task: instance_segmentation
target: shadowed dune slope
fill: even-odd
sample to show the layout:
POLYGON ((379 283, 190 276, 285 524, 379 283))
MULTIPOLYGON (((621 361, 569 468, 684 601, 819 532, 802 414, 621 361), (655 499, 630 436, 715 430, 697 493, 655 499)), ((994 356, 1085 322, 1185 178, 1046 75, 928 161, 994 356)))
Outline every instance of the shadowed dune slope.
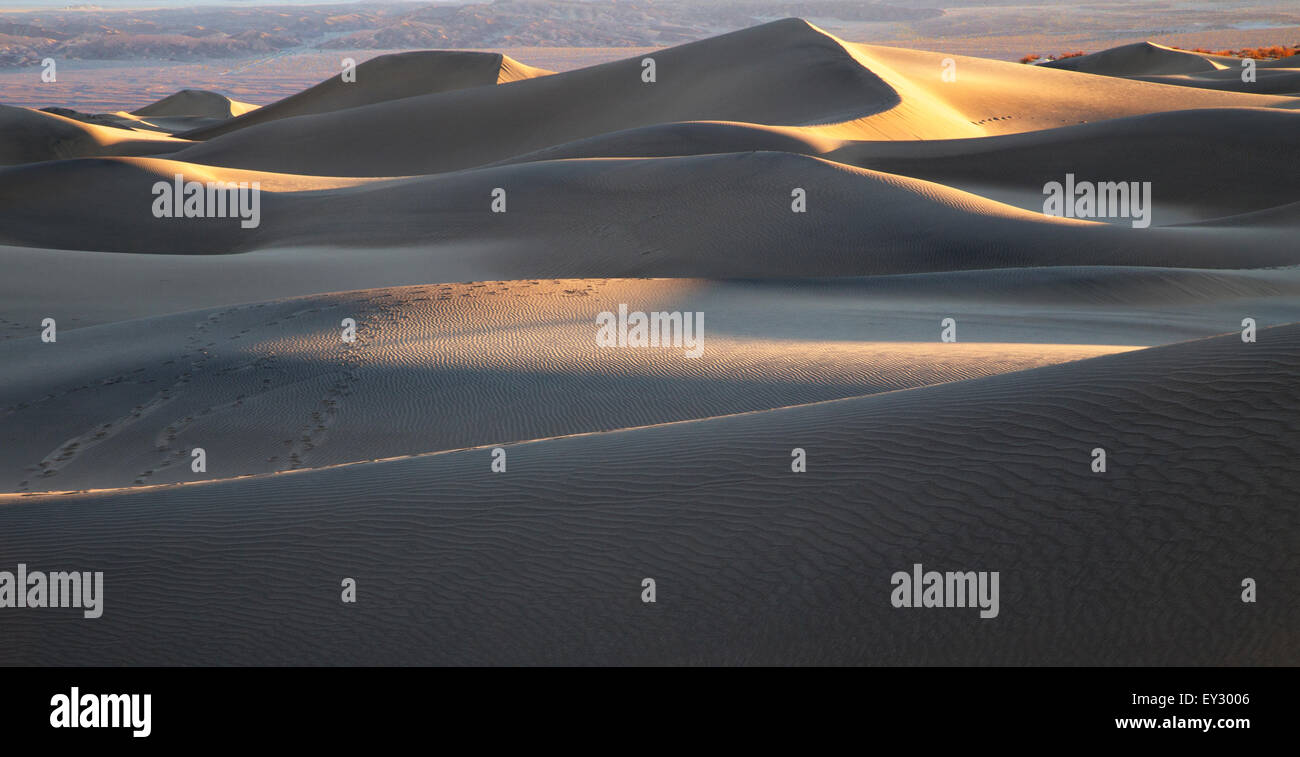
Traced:
POLYGON ((552 72, 525 65, 500 54, 462 51, 418 51, 378 56, 357 65, 355 81, 344 82, 339 74, 308 89, 218 125, 193 130, 180 135, 186 139, 205 140, 254 125, 289 117, 324 113, 409 97, 495 84, 547 75, 552 72))
POLYGON ((423 245, 432 259, 460 257, 471 244, 478 262, 496 278, 617 276, 769 277, 862 275, 1046 265, 1140 265, 1223 268, 1287 265, 1300 262, 1300 252, 1289 244, 1296 210, 1232 227, 1231 238, 1253 242, 1225 251, 1226 232, 1214 226, 1142 229, 1045 216, 939 185, 787 153, 737 153, 677 158, 551 161, 389 181, 275 175, 207 168, 154 159, 96 159, 14 167, 0 171, 0 242, 32 246, 171 253, 217 253, 296 245, 423 245), (258 227, 243 228, 238 218, 154 218, 154 183, 172 181, 176 172, 200 181, 262 179, 258 227), (55 223, 44 198, 57 189, 65 202, 77 203, 84 224, 55 223), (809 212, 791 212, 792 189, 805 189, 809 212), (507 213, 491 211, 493 189, 507 188, 507 213))
POLYGON ((508 472, 494 475, 486 449, 187 486, 48 497, 7 497, 0 513, 7 546, 31 564, 91 566, 106 571, 106 612, 92 624, 71 613, 14 613, 0 660, 13 664, 415 663, 1082 664, 1206 665, 1297 664, 1292 630, 1300 623, 1300 605, 1282 600, 1247 606, 1236 600, 1244 574, 1286 597, 1300 591, 1296 534, 1300 404, 1292 379, 1300 370, 1300 326, 1261 330, 1258 344, 1243 344, 1237 334, 953 384, 694 422, 507 446, 508 472), (999 615, 982 621, 976 609, 897 609, 890 606, 891 575, 916 563, 928 570, 999 571, 999 615), (356 576, 371 608, 362 614, 339 609, 339 576, 356 576), (638 597, 643 576, 657 581, 658 603, 647 608, 638 597), (808 451, 807 473, 790 473, 792 447, 808 451), (1108 472, 1091 473, 1090 450, 1108 450, 1108 472), (130 643, 149 627, 151 644, 130 643))

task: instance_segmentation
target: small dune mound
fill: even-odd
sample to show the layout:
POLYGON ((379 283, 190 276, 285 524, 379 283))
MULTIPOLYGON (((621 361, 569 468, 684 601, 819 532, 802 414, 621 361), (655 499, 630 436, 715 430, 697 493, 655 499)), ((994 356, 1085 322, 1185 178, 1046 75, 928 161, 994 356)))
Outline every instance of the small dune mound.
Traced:
POLYGON ((214 118, 231 118, 255 110, 258 106, 234 100, 218 93, 206 90, 184 89, 151 104, 131 112, 132 115, 149 117, 150 116, 184 116, 214 118))
POLYGON ((192 139, 207 139, 251 126, 289 117, 325 113, 398 99, 521 80, 546 75, 552 72, 520 63, 498 53, 455 51, 418 51, 378 56, 359 64, 355 70, 355 80, 344 81, 341 73, 305 90, 244 115, 229 122, 187 132, 185 136, 192 139))
POLYGON ((1150 42, 1143 42, 1113 48, 1086 55, 1071 57, 1039 64, 1043 67, 1112 76, 1131 76, 1202 73, 1220 70, 1226 67, 1222 60, 1231 60, 1222 57, 1175 49, 1150 42))

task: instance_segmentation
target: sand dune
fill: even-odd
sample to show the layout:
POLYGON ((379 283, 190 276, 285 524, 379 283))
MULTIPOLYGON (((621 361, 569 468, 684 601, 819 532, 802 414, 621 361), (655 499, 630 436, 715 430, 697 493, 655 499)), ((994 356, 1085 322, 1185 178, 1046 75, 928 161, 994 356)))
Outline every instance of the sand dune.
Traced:
POLYGON ((657 80, 653 85, 641 81, 641 57, 505 85, 406 98, 288 124, 265 124, 188 148, 176 156, 181 160, 236 167, 328 175, 401 175, 463 169, 613 131, 671 122, 710 120, 798 127, 812 138, 935 139, 984 136, 1188 107, 1265 106, 1285 102, 1283 98, 1168 89, 1138 82, 1085 78, 1051 70, 956 56, 959 85, 941 80, 943 55, 845 43, 803 22, 789 19, 655 53, 657 80), (536 116, 522 125, 513 114, 529 112, 536 116))
POLYGON ((63 108, 43 108, 42 111, 51 113, 87 123, 135 131, 153 132, 168 135, 172 135, 203 126, 210 126, 226 121, 230 117, 188 116, 140 116, 123 111, 117 111, 110 113, 86 113, 63 108))
POLYGON ((92 159, 0 169, 4 243, 63 248, 176 253, 216 253, 305 244, 428 245, 433 256, 457 256, 466 244, 480 244, 479 261, 499 278, 618 276, 843 276, 1039 265, 1137 265, 1238 268, 1300 263, 1300 253, 1287 244, 1291 227, 1266 223, 1232 230, 1234 235, 1249 235, 1255 244, 1224 257, 1224 235, 1214 227, 1142 229, 1045 216, 935 184, 787 153, 735 153, 649 160, 577 160, 535 163, 380 182, 209 169, 158 159, 92 159), (154 218, 152 186, 179 173, 199 182, 262 180, 259 227, 243 228, 238 218, 154 218), (57 187, 77 208, 86 225, 54 224, 44 198, 57 187), (803 188, 814 204, 808 214, 790 212, 793 188, 803 188), (507 213, 491 212, 492 190, 508 187, 507 213), (744 243, 726 256, 709 253, 740 241, 744 243), (925 236, 918 239, 913 226, 924 218, 925 236))
POLYGON ((12 491, 114 487, 190 480, 188 449, 202 445, 214 461, 210 470, 227 477, 699 418, 906 388, 1017 370, 1127 349, 1118 346, 986 343, 939 344, 933 327, 930 343, 873 341, 858 322, 830 312, 808 313, 804 302, 756 315, 755 302, 733 305, 706 286, 682 286, 672 281, 622 282, 569 280, 406 287, 246 305, 69 331, 53 350, 35 338, 0 346, 12 385, 0 393, 0 488, 12 491), (688 346, 652 350, 607 349, 595 343, 597 313, 617 311, 621 303, 631 310, 703 312, 709 320, 694 359, 688 346), (357 342, 346 343, 339 337, 345 316, 359 323, 357 342))
MULTIPOLYGON (((942 80, 944 58, 936 54, 846 43, 800 20, 786 20, 655 53, 656 69, 677 77, 645 83, 637 58, 544 77, 494 53, 435 53, 386 56, 363 64, 357 85, 332 79, 294 97, 225 122, 233 131, 203 143, 143 141, 81 123, 71 140, 39 134, 11 162, 89 155, 166 154, 178 163, 126 161, 24 167, 0 174, 0 191, 10 200, 0 241, 30 246, 139 252, 209 253, 324 244, 487 246, 490 274, 497 277, 626 275, 747 276, 881 274, 1016 265, 1132 265, 1234 267, 1295 263, 1276 212, 1250 230, 1249 253, 1225 259, 1223 226, 1241 230, 1266 211, 1296 202, 1295 190, 1272 156, 1294 148, 1294 111, 1257 106, 1291 104, 1292 98, 1204 92, 976 59, 953 58, 957 81, 942 80), (205 166, 239 166, 267 192, 265 222, 250 232, 224 220, 159 220, 140 212, 153 184, 178 174, 232 176, 205 166), (1202 224, 1174 231, 1106 228, 1021 213, 1042 211, 1042 186, 1071 172, 1080 180, 1141 180, 1153 184, 1155 226, 1202 224), (74 186, 89 223, 72 227, 46 211, 47 197, 31 189, 74 186), (733 261, 697 253, 731 238, 731 227, 763 241, 733 261), (807 223, 780 208, 794 187, 820 190, 807 223), (515 199, 510 214, 485 216, 484 190, 507 187, 515 199), (1173 160, 1193 148, 1206 155, 1208 167, 1189 180, 1173 160), (767 184, 717 198, 717 189, 761 171, 767 184), (807 232, 811 255, 792 258, 774 249, 807 232), (863 173, 790 156, 810 155, 910 178, 863 173), (312 182, 318 176, 387 178, 379 183, 312 182), (638 163, 591 163, 602 157, 656 158, 638 163), (396 180, 388 177, 451 171, 441 178, 396 180), (684 241, 677 232, 699 226, 714 230, 684 241), (810 170, 831 184, 808 188, 810 170), (910 227, 931 229, 919 247, 910 227), (1001 250, 991 261, 966 250, 1001 250), (845 223, 813 221, 840 212, 845 223), (522 129, 517 112, 535 114, 522 129), (418 95, 429 87, 460 88, 418 95), (865 260, 851 250, 872 247, 865 260), (924 250, 943 246, 939 260, 924 250), (728 220, 710 225, 704 214, 728 220)), ((173 96, 165 111, 195 110, 192 92, 173 96)))
POLYGON ((169 136, 203 127, 211 127, 229 120, 234 117, 255 111, 259 106, 234 100, 218 93, 204 90, 186 89, 132 112, 118 111, 110 113, 86 113, 64 108, 46 108, 42 111, 90 124, 137 131, 162 133, 169 136))
POLYGON ((1172 48, 1151 42, 1144 42, 1121 46, 1086 55, 1045 62, 1039 65, 1049 68, 1112 76, 1158 75, 1165 74, 1193 74, 1223 70, 1238 65, 1238 60, 1227 56, 1219 56, 1172 48))
MULTIPOLYGON (((1300 268, 1245 270, 1091 266, 979 270, 813 281, 712 282, 709 288, 737 292, 724 298, 728 309, 741 309, 759 316, 768 297, 799 302, 812 313, 827 304, 879 338, 925 341, 934 337, 935 314, 959 304, 963 324, 974 319, 980 341, 1153 345, 1219 333, 1249 315, 1268 325, 1300 321, 1300 268), (1050 332, 1035 325, 1047 319, 1050 332)), ((459 247, 459 255, 433 259, 425 248, 281 248, 232 256, 108 255, 97 252, 0 247, 10 287, 0 319, 0 339, 30 339, 43 317, 56 317, 62 328, 76 328, 223 306, 361 288, 402 286, 411 282, 480 281, 494 277, 490 263, 475 258, 481 247, 459 247), (58 279, 62 298, 53 303, 45 289, 58 279)), ((766 319, 768 335, 782 339, 786 334, 766 319)), ((852 340, 867 332, 859 330, 835 337, 852 340)))
POLYGON ((1246 608, 1234 600, 1243 572, 1287 596, 1300 589, 1292 538, 1300 524, 1288 502, 1295 488, 1297 396, 1285 376, 1300 370, 1300 327, 1262 331, 1258 344, 1244 345, 1236 335, 928 388, 703 421, 509 446, 509 472, 492 474, 486 449, 199 485, 10 500, 0 513, 8 544, 39 564, 93 564, 114 578, 114 607, 92 625, 71 616, 15 615, 4 660, 11 663, 603 663, 1214 664, 1296 663, 1288 632, 1300 619, 1295 602, 1246 608), (914 563, 1001 571, 1000 617, 982 622, 974 610, 921 611, 891 608, 889 575, 914 563), (339 576, 354 576, 366 593, 367 612, 349 612, 337 599, 339 576), (1088 471, 1089 449, 1109 447, 1113 466, 1104 476, 1088 471), (637 600, 643 575, 657 578, 658 605, 637 600), (790 473, 790 447, 809 450, 808 473, 790 473), (148 626, 152 644, 108 643, 148 626))
POLYGON ((734 152, 773 151, 822 156, 857 142, 818 134, 816 130, 796 127, 780 127, 746 123, 718 121, 690 121, 659 124, 615 131, 552 146, 506 159, 489 165, 508 165, 546 160, 585 158, 669 157, 734 152))
POLYGON ((1198 74, 1154 76, 1135 76, 1130 78, 1137 80, 1178 86, 1193 87, 1210 90, 1245 92, 1260 94, 1285 95, 1292 97, 1300 96, 1300 62, 1291 63, 1292 68, 1257 68, 1254 81, 1243 81, 1241 67, 1198 74))
POLYGON ((1232 108, 1156 113, 1050 130, 976 140, 937 141, 908 145, 892 143, 851 143, 825 155, 828 159, 945 184, 1027 209, 1042 210, 1044 184, 1072 173, 1077 181, 1150 181, 1157 226, 1227 216, 1286 205, 1300 200, 1300 187, 1278 168, 1277 156, 1300 151, 1300 113, 1268 108, 1232 108), (1196 170, 1189 170, 1183 161, 1190 155, 1196 156, 1196 170))
POLYGON ((1117 47, 1091 54, 1041 63, 1040 67, 1126 78, 1130 80, 1219 91, 1226 91, 1264 95, 1278 95, 1297 96, 1300 92, 1300 63, 1295 57, 1254 61, 1254 78, 1248 81, 1243 78, 1243 58, 1176 49, 1148 42, 1117 47))
POLYGON ((906 84, 944 106, 947 113, 923 106, 907 117, 905 129, 880 131, 871 128, 876 120, 901 119, 904 114, 885 113, 858 123, 859 129, 838 129, 835 134, 858 139, 936 140, 1011 134, 1166 111, 1200 108, 1279 106, 1291 102, 1288 98, 1257 94, 1178 90, 1125 79, 1080 76, 1050 68, 932 52, 841 42, 860 61, 894 85, 906 84), (944 81, 945 61, 952 60, 953 81, 944 81), (953 113, 959 114, 975 132, 951 121, 953 113))
POLYGON ((528 66, 501 54, 454 51, 423 51, 379 56, 360 63, 355 70, 355 81, 344 82, 340 76, 332 77, 311 88, 223 123, 178 135, 188 139, 205 140, 254 125, 289 117, 324 113, 409 97, 514 81, 546 75, 552 72, 528 66))
POLYGON ((1239 82, 1236 60, 1138 44, 1041 67, 848 42, 794 18, 560 74, 531 68, 496 53, 427 51, 381 57, 278 102, 252 110, 212 92, 185 90, 132 114, 0 110, 0 550, 36 566, 106 571, 105 616, 5 612, 0 664, 560 663, 564 664, 1300 664, 1289 632, 1300 620, 1296 563, 1300 341, 1300 193, 1287 160, 1299 150, 1293 64, 1261 63, 1255 88, 1239 82), (936 570, 1001 570, 1002 613, 891 608, 889 576, 918 562, 936 570), (619 310, 703 314, 703 347, 597 347, 597 316, 619 310), (1045 183, 1149 183, 1148 228, 1120 201, 1100 217, 1045 215, 1045 183), (256 185, 254 217, 206 212, 158 218, 155 202, 176 179, 256 185), (340 604, 339 580, 357 577, 363 605, 340 604), (1261 602, 1240 601, 1242 578, 1259 580, 1261 602), (639 601, 645 576, 659 581, 656 604, 639 601), (507 472, 490 468, 495 445, 508 452, 507 472), (808 453, 807 472, 791 471, 792 449, 808 453), (1107 450, 1108 471, 1091 471, 1095 447, 1107 450), (202 447, 208 468, 192 470, 190 451, 202 447))
POLYGON ((951 140, 883 141, 819 138, 803 130, 721 122, 699 122, 664 124, 605 134, 512 158, 502 164, 577 158, 660 157, 754 150, 792 152, 940 183, 1031 210, 1042 210, 1044 184, 1074 173, 1078 181, 1106 181, 1129 176, 1151 182, 1160 206, 1161 225, 1237 214, 1286 204, 1300 199, 1300 188, 1277 164, 1277 155, 1300 150, 1300 119, 1295 112, 1270 108, 1231 108, 1164 112, 996 137, 951 140), (1177 162, 1191 150, 1201 152, 1201 166, 1191 173, 1177 162))
POLYGON ((11 492, 103 488, 193 480, 184 454, 199 445, 223 461, 213 474, 228 477, 706 417, 934 384, 1072 360, 1234 328, 1245 314, 1267 326, 1300 318, 1300 271, 1222 273, 1147 270, 1039 269, 1029 272, 976 272, 776 284, 664 280, 543 280, 381 289, 231 306, 87 328, 69 307, 41 311, 67 324, 57 346, 43 344, 28 327, 28 337, 0 344, 9 382, 0 393, 0 484, 11 492), (595 315, 623 303, 631 310, 703 312, 708 316, 703 354, 692 360, 684 348, 647 351, 596 348, 595 315), (937 343, 939 320, 956 316, 964 342, 937 343), (340 337, 343 317, 358 322, 358 342, 344 343, 340 337), (1114 321, 1115 307, 1125 308, 1128 319, 1114 321))
MULTIPOLYGON (((975 327, 978 341, 1154 345, 1219 333, 1250 315, 1266 326, 1300 320, 1300 268, 1245 270, 1087 266, 978 270, 836 279, 711 282, 728 310, 740 310, 765 324, 763 333, 777 339, 790 335, 769 319, 760 317, 768 298, 798 302, 811 313, 830 307, 858 326, 833 338, 845 340, 860 338, 869 331, 875 339, 926 341, 934 337, 936 313, 948 313, 975 327)), ((229 305, 348 290, 352 287, 393 287, 413 282, 480 281, 493 277, 488 264, 475 258, 481 247, 465 246, 454 256, 434 260, 424 248, 283 248, 230 256, 114 255, 92 252, 0 247, 10 286, 0 324, 0 339, 29 339, 43 318, 56 317, 63 330, 229 305), (57 279, 63 296, 53 303, 45 289, 57 279)), ((683 280, 681 286, 699 287, 698 281, 683 280)))
POLYGON ((131 112, 137 116, 193 116, 209 118, 230 118, 246 114, 257 109, 256 105, 237 101, 215 92, 204 90, 185 89, 131 112))
POLYGON ((88 123, 42 111, 0 105, 0 127, 5 137, 0 143, 0 166, 91 156, 120 155, 151 155, 172 152, 187 143, 160 134, 128 131, 114 127, 88 123))
POLYGON ((401 175, 467 168, 554 144, 609 131, 660 122, 707 119, 747 121, 780 125, 835 122, 888 109, 898 103, 898 93, 857 62, 840 42, 800 21, 779 22, 656 52, 656 83, 642 82, 642 57, 491 87, 478 87, 387 102, 290 123, 267 123, 208 141, 179 155, 180 160, 290 172, 338 175, 401 175), (533 114, 525 123, 518 120, 518 113, 533 114), (310 144, 303 144, 303 133, 311 133, 310 144))

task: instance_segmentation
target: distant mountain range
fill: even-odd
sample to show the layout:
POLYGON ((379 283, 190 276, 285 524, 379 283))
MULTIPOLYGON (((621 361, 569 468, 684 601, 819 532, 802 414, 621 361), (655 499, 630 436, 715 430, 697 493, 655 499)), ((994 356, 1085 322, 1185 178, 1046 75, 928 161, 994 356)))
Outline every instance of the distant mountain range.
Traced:
POLYGON ((499 0, 495 2, 458 5, 424 3, 328 5, 297 7, 195 7, 132 11, 109 10, 39 11, 7 14, 0 22, 0 66, 36 66, 44 58, 87 60, 149 59, 192 60, 262 55, 295 49, 495 48, 515 46, 605 47, 671 45, 781 17, 799 15, 855 22, 920 20, 942 16, 943 10, 847 0, 808 0, 793 3, 770 0, 742 0, 718 4, 686 0, 595 0, 499 0))

